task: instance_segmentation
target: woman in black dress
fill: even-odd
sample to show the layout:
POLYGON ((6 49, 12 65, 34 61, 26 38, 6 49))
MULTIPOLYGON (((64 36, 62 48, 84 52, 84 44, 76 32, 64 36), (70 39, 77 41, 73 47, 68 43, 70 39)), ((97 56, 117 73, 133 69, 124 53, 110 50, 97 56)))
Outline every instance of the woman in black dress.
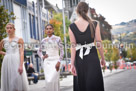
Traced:
POLYGON ((101 41, 100 31, 98 22, 94 21, 93 21, 89 18, 87 14, 88 14, 88 9, 89 9, 88 5, 84 2, 80 2, 77 7, 77 13, 79 16, 77 20, 73 23, 71 24, 69 29, 69 33, 71 44, 71 71, 74 76, 74 91, 104 91, 104 86, 103 79, 100 62, 98 56, 96 47, 97 47, 100 53, 102 60, 101 58, 101 63, 104 67, 105 66, 105 62, 103 53, 103 49, 101 41), (94 41, 96 42, 96 46, 95 47, 94 41))

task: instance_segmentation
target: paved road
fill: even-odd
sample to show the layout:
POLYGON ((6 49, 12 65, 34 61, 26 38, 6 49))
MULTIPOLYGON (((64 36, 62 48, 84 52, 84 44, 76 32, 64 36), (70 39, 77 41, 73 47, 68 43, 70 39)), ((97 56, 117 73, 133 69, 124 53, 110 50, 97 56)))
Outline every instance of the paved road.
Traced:
POLYGON ((136 91, 136 69, 131 69, 133 70, 128 70, 117 74, 111 75, 113 76, 105 77, 104 79, 105 87, 105 91, 136 91))
MULTIPOLYGON (((115 74, 104 77, 104 83, 105 91, 136 91, 136 68, 135 70, 133 69, 131 70, 126 70, 122 72, 116 73, 115 74)), ((66 87, 63 89, 60 90, 62 91, 73 91, 72 87, 66 87)))

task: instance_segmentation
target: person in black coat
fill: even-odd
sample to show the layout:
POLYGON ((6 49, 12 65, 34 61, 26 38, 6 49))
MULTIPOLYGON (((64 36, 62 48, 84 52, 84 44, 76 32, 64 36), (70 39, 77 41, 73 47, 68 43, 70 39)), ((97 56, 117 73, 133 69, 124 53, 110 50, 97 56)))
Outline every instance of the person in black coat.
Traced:
POLYGON ((38 82, 38 76, 35 72, 34 67, 33 69, 33 64, 31 62, 27 71, 28 76, 30 77, 34 77, 34 78, 33 82, 36 83, 38 82))

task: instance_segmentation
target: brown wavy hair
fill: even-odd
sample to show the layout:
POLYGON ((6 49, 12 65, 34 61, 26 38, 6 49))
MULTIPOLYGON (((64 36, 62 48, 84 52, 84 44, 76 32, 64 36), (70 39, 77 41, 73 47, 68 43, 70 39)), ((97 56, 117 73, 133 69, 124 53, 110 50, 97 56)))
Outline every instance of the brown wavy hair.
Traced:
MULTIPOLYGON (((91 17, 90 19, 87 15, 89 8, 88 4, 84 2, 79 2, 77 8, 77 12, 81 17, 82 15, 82 18, 89 22, 90 26, 91 36, 93 39, 95 35, 94 30, 94 25, 91 19, 91 17)), ((90 12, 90 11, 89 10, 89 12, 90 12)))

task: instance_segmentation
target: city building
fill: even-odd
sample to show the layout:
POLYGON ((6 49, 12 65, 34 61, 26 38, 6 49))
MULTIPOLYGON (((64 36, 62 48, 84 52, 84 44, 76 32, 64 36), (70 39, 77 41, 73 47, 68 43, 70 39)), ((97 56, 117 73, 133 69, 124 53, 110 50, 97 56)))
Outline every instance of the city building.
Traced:
POLYGON ((16 18, 14 21, 12 20, 9 21, 15 24, 16 32, 16 36, 19 37, 23 38, 23 39, 25 43, 24 60, 26 68, 26 70, 29 63, 33 63, 34 65, 34 67, 37 72, 41 72, 42 66, 42 62, 40 58, 39 58, 37 54, 37 50, 39 46, 40 41, 44 38, 44 32, 45 26, 53 16, 53 12, 59 12, 59 9, 51 4, 46 0, 37 0, 37 2, 36 3, 32 2, 30 2, 27 0, 1 0, 0 4, 1 6, 3 5, 8 11, 9 12, 13 12, 16 18))
POLYGON ((76 9, 77 4, 82 1, 86 1, 84 0, 65 0, 65 13, 67 17, 68 15, 68 17, 72 23, 73 22, 77 19, 75 18, 77 18, 76 9))

